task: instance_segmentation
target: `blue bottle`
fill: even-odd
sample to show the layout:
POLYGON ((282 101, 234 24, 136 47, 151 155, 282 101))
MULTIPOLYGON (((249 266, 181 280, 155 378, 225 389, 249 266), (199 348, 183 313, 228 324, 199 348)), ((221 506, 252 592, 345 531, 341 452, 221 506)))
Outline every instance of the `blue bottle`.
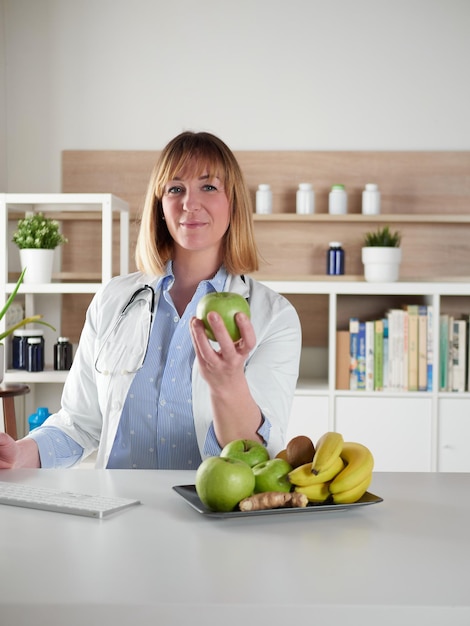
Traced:
POLYGON ((327 275, 343 275, 345 272, 345 254, 342 248, 342 243, 338 242, 330 242, 328 251, 327 252, 327 275))
POLYGON ((49 415, 51 415, 47 407, 39 407, 36 413, 30 415, 28 419, 29 427, 30 432, 36 428, 42 425, 49 415))

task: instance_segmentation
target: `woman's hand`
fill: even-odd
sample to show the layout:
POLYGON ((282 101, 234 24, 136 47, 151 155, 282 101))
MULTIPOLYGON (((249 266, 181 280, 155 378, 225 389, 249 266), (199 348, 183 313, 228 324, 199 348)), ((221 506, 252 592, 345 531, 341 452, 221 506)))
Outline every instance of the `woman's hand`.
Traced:
POLYGON ((212 311, 208 313, 207 319, 220 348, 218 351, 213 348, 208 340, 203 322, 195 317, 191 321, 191 330, 193 342, 203 377, 210 386, 214 385, 229 384, 233 377, 243 374, 245 362, 256 341, 254 330, 250 320, 244 313, 237 313, 235 318, 241 337, 237 342, 233 342, 226 329, 222 319, 218 313, 212 311))
POLYGON ((231 441, 237 439, 260 439, 257 433, 261 423, 261 413, 250 392, 244 372, 245 364, 250 352, 256 344, 256 338, 253 326, 248 316, 238 312, 235 317, 241 337, 236 343, 231 339, 219 314, 213 311, 208 313, 207 319, 219 346, 219 350, 214 349, 207 338, 203 322, 193 317, 190 325, 192 338, 201 375, 210 387, 212 404, 214 413, 214 428, 220 447, 231 441))
POLYGON ((16 441, 12 437, 5 433, 0 433, 0 469, 11 469, 14 465, 17 458, 18 453, 16 441))
POLYGON ((0 469, 9 469, 22 467, 25 468, 40 468, 40 461, 38 447, 35 441, 31 438, 27 438, 16 441, 6 433, 0 433, 0 469))

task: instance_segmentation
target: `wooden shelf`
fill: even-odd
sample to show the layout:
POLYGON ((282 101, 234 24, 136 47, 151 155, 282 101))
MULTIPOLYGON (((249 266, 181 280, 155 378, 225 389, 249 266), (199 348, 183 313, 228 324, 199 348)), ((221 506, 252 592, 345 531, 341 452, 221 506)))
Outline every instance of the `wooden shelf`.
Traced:
POLYGON ((344 223, 352 222, 368 224, 373 223, 386 223, 391 222, 395 224, 428 223, 440 224, 443 223, 455 224, 462 223, 466 224, 470 223, 470 214, 409 214, 393 213, 374 215, 367 215, 350 213, 342 215, 331 215, 327 213, 317 213, 306 215, 301 215, 294 213, 282 213, 260 214, 253 213, 253 217, 255 222, 296 222, 300 223, 319 222, 344 223))

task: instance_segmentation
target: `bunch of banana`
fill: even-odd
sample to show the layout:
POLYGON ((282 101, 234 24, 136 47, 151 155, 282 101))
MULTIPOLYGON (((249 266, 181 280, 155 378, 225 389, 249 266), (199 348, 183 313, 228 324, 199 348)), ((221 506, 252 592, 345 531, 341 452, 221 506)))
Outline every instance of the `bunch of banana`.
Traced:
POLYGON ((372 480, 372 474, 374 463, 373 455, 367 447, 359 443, 351 442, 344 442, 341 457, 346 465, 330 483, 329 488, 334 503, 339 504, 352 503, 357 501, 367 490, 372 480))
POLYGON ((345 468, 345 464, 340 455, 343 444, 343 438, 340 433, 332 432, 326 432, 318 441, 315 447, 315 451, 311 462, 304 464, 299 467, 293 469, 288 476, 290 481, 294 486, 296 492, 305 494, 310 502, 315 503, 319 503, 324 502, 330 498, 329 483, 345 468))
POLYGON ((313 474, 318 474, 325 471, 331 467, 336 460, 340 457, 343 447, 343 437, 340 433, 330 431, 321 436, 315 447, 315 452, 311 466, 311 470, 313 474))
POLYGON ((320 503, 330 500, 338 504, 355 503, 367 490, 371 482, 374 462, 372 454, 366 446, 353 442, 344 442, 342 434, 334 432, 327 432, 318 441, 315 447, 315 452, 312 462, 306 463, 293 469, 288 475, 290 481, 293 485, 296 492, 305 494, 311 503, 320 503))

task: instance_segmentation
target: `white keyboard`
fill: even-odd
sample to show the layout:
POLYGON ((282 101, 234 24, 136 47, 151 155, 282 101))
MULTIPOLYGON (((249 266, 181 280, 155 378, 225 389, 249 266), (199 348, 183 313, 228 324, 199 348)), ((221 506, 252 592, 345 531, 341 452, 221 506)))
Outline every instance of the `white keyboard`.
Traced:
POLYGON ((91 495, 80 493, 62 491, 57 489, 46 488, 16 483, 0 482, 0 504, 30 508, 98 518, 102 518, 117 511, 139 504, 140 500, 135 500, 111 496, 91 495))

